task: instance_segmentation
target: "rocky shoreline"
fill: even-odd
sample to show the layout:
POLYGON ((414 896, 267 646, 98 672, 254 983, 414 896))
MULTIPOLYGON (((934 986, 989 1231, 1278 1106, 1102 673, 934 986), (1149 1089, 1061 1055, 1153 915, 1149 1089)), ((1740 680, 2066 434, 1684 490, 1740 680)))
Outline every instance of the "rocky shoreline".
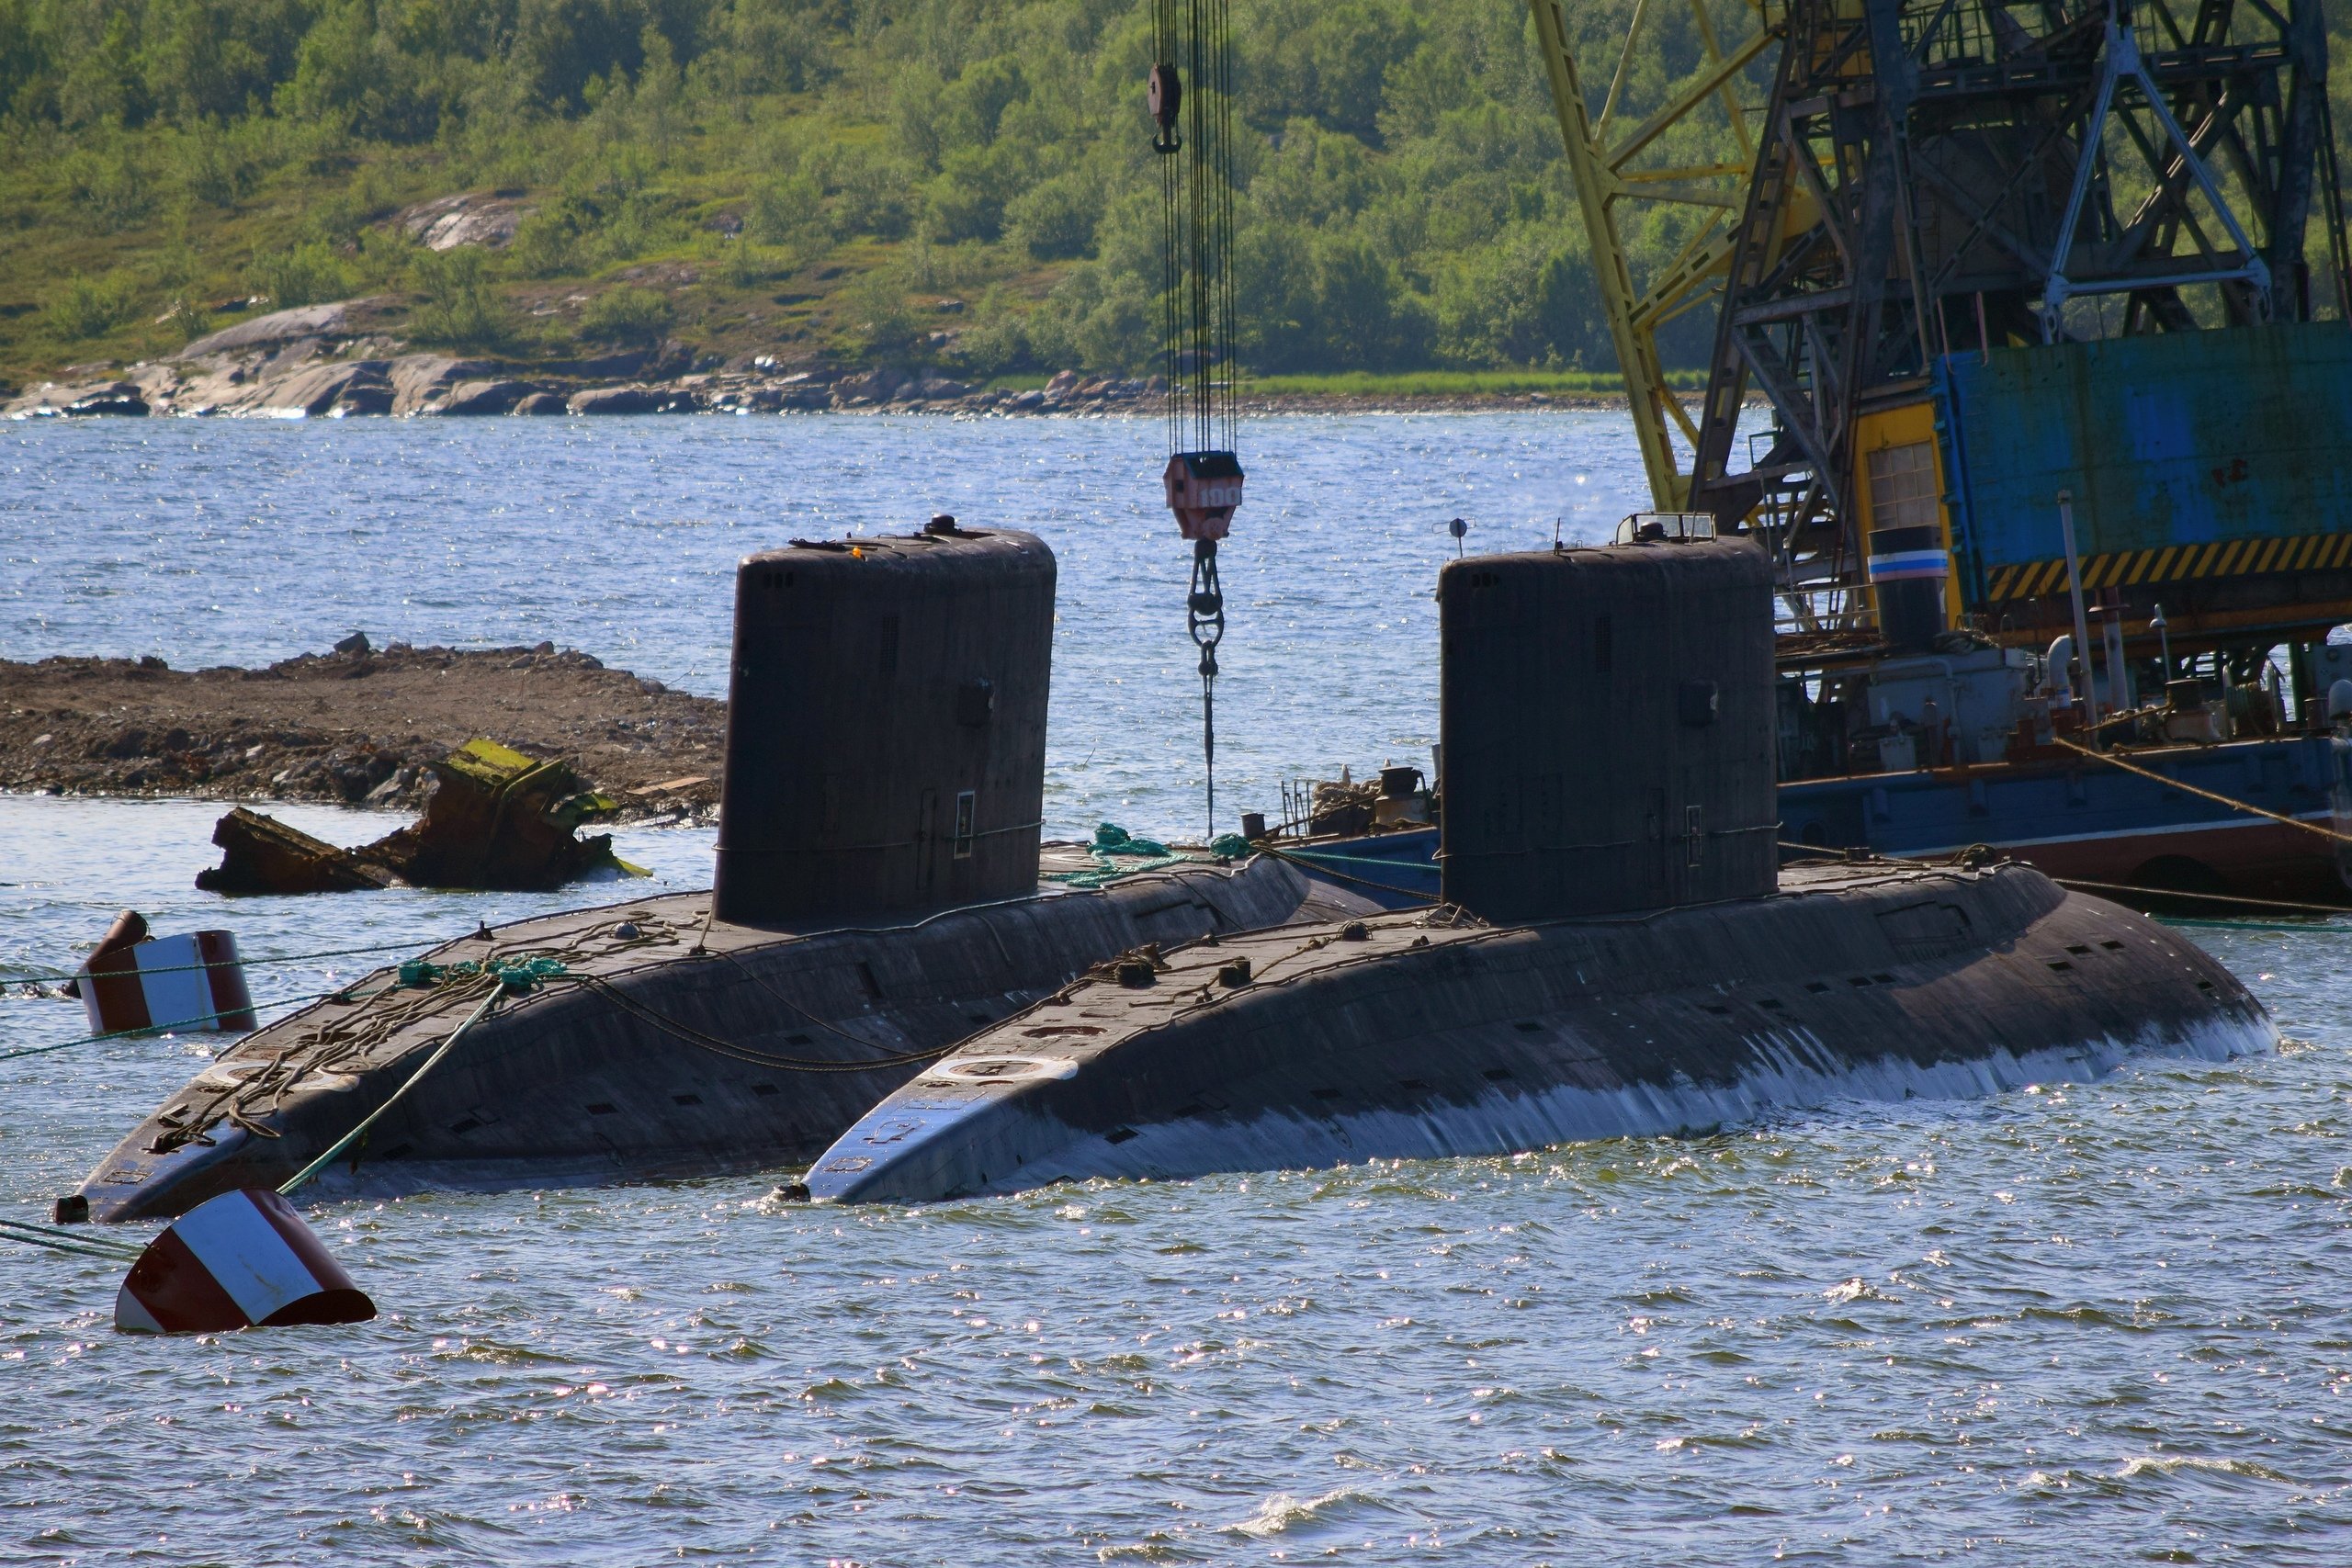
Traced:
MULTIPOLYGON (((857 368, 815 364, 787 366, 764 354, 736 361, 696 355, 676 343, 571 361, 524 363, 431 352, 416 352, 376 326, 372 301, 356 300, 270 312, 199 338, 175 358, 124 367, 82 366, 0 401, 0 417, 166 416, 275 417, 593 415, 705 412, 740 415, 829 412, 916 412, 968 416, 1158 414, 1165 404, 1160 378, 1087 378, 1065 369, 1039 389, 982 389, 924 369, 886 365, 857 368)), ((1252 412, 1429 409, 1623 408, 1623 396, 1530 393, 1401 397, 1334 394, 1250 398, 1252 412)))
POLYGON ((233 801, 290 800, 414 808, 431 776, 428 764, 479 736, 540 758, 563 758, 596 787, 623 802, 622 818, 707 817, 716 807, 723 753, 725 705, 605 666, 592 656, 543 643, 535 648, 458 649, 396 644, 378 650, 356 635, 330 653, 305 655, 256 670, 226 666, 183 672, 160 659, 51 658, 32 662, 0 660, 0 790, 82 795, 196 797, 233 801))

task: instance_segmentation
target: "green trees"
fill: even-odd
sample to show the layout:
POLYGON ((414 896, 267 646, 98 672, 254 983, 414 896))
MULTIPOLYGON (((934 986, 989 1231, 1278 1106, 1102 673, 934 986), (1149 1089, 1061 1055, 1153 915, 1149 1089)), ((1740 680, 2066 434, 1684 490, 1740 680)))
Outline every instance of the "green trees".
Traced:
MULTIPOLYGON (((739 333, 791 331, 840 352, 933 356, 958 371, 1150 368, 1159 331, 1159 188, 1141 97, 1151 34, 1140 0, 0 0, 0 355, 45 332, 44 353, 153 322, 157 310, 244 286, 285 302, 361 288, 423 300, 432 333, 469 342, 537 321, 555 332, 582 297, 610 312, 623 280, 663 302, 660 331, 692 342, 722 317, 739 333), (505 186, 528 209, 511 248, 462 264, 424 263, 386 220, 411 201, 505 186), (938 315, 946 293, 969 309, 938 315)), ((1244 0, 1237 6, 1240 303, 1248 363, 1269 371, 1614 367, 1523 0, 1244 0)), ((1674 7, 1652 8, 1657 48, 1622 83, 1618 123, 1634 124, 1701 66, 1703 44, 1674 7)), ((1642 260, 1671 258, 1709 210, 1694 206, 1632 237, 1642 260)), ((1591 39, 1620 36, 1636 0, 1578 0, 1569 21, 1591 39)), ((1705 354, 1708 322, 1679 321, 1665 347, 1683 366, 1705 354)), ((598 331, 638 333, 653 313, 640 299, 598 331)), ((1729 149, 1675 145, 1678 160, 1705 164, 1729 149)), ((1761 74, 1738 85, 1743 102, 1763 101, 1761 74)))

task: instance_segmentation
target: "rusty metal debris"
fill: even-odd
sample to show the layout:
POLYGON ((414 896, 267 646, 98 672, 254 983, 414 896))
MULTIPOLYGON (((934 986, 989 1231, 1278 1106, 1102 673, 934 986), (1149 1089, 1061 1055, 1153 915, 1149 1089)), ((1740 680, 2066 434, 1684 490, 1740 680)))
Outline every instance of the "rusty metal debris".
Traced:
POLYGON ((243 807, 232 809, 216 826, 212 840, 224 851, 222 863, 198 875, 198 887, 225 893, 303 893, 380 888, 402 883, 431 887, 517 890, 548 890, 601 871, 645 874, 614 855, 609 833, 580 838, 578 827, 617 809, 618 802, 590 788, 565 761, 540 761, 488 739, 475 739, 431 766, 435 780, 420 820, 363 848, 344 850, 243 807))

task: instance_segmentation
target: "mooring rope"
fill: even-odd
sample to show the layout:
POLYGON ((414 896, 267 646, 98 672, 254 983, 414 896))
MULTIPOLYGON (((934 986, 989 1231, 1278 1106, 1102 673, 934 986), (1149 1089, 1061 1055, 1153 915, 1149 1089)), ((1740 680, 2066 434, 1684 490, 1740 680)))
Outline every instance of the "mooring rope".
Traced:
MULTIPOLYGON (((298 953, 271 954, 151 968, 141 967, 135 972, 140 976, 209 970, 227 967, 259 967, 325 958, 413 949, 420 945, 415 939, 298 953)), ((67 971, 28 969, 0 975, 0 983, 52 981, 62 982, 85 977, 85 970, 67 971)), ((424 944, 430 947, 462 939, 458 937, 424 944)))
POLYGON ((277 1190, 281 1195, 289 1194, 330 1164, 404 1097, 439 1064, 473 1025, 487 1016, 508 989, 504 983, 494 983, 483 999, 414 1072, 379 1105, 277 1190))
POLYGON ((2059 737, 2052 737, 2060 746, 2196 796, 2248 815, 2296 828, 2338 843, 2352 844, 2352 837, 2329 827, 2277 813, 2210 791, 2132 762, 2116 754, 2099 751, 2059 737))

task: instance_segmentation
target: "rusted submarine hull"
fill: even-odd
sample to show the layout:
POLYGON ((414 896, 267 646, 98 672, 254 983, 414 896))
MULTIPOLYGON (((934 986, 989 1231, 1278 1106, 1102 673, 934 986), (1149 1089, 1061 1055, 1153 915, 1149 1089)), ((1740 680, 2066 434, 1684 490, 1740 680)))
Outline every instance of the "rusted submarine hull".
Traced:
POLYGON ((856 1122, 809 1171, 811 1196, 837 1201, 919 1201, 1014 1191, 1074 1178, 1193 1178, 1222 1171, 1331 1166, 1371 1158, 1492 1155, 1596 1137, 1690 1134, 1833 1100, 1987 1096, 2039 1081, 2091 1081, 2140 1056, 2225 1059, 2274 1048, 2277 1032, 2262 1008, 2222 965, 2177 934, 2121 908, 2066 892, 2022 865, 1936 872, 1874 865, 1788 871, 1778 894, 1638 915, 1498 927, 1408 912, 1198 944, 1173 954, 1146 986, 1091 978, 963 1043, 856 1122))
MULTIPOLYGON (((424 955, 437 964, 550 956, 566 970, 537 991, 504 1001, 343 1157, 302 1190, 321 1197, 581 1184, 698 1176, 804 1164, 935 1052, 1056 990, 1091 965, 1134 948, 1343 914, 1362 906, 1269 857, 1227 869, 1204 865, 1136 876, 1097 891, 1033 896, 885 923, 787 932, 712 919, 708 893, 656 897, 527 920, 448 943, 424 955)), ((487 979, 407 986, 389 968, 250 1036, 168 1100, 103 1160, 80 1187, 96 1221, 174 1216, 226 1190, 278 1185, 389 1099, 486 993, 487 979)))

